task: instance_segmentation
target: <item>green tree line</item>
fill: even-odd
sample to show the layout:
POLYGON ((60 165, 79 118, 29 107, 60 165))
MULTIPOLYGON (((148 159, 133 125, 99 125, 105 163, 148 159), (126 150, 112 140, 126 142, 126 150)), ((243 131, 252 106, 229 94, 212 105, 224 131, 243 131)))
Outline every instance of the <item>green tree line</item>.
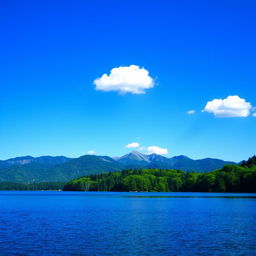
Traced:
POLYGON ((63 190, 63 188, 65 184, 64 182, 49 182, 33 183, 27 184, 8 182, 1 182, 0 185, 0 190, 63 190))
POLYGON ((180 192, 184 191, 191 192, 256 192, 256 165, 247 164, 243 161, 242 165, 227 165, 218 170, 206 173, 187 172, 176 170, 145 169, 143 170, 128 170, 92 175, 75 179, 69 182, 64 186, 64 190, 69 191, 139 191, 180 192))

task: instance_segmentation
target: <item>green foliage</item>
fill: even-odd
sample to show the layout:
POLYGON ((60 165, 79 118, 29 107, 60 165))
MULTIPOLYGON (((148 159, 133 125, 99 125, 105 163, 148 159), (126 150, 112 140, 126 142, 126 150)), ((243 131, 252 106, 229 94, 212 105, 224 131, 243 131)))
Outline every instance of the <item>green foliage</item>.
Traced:
POLYGON ((0 185, 0 190, 63 190, 65 183, 61 182, 48 182, 36 183, 26 184, 7 182, 1 182, 0 185))
POLYGON ((242 161, 241 166, 243 167, 247 167, 245 166, 250 167, 251 167, 256 165, 256 156, 254 156, 250 158, 246 161, 242 161))
POLYGON ((155 192, 153 191, 166 192, 170 191, 213 192, 256 192, 256 167, 254 164, 251 168, 234 165, 225 165, 222 169, 206 173, 201 173, 191 172, 187 173, 182 171, 172 170, 147 169, 141 170, 126 170, 118 172, 112 172, 103 174, 93 175, 72 180, 64 186, 64 190, 87 191, 148 191, 155 192))
POLYGON ((64 190, 89 191, 155 191, 166 192, 170 191, 213 192, 256 192, 256 166, 252 166, 251 168, 234 165, 225 165, 222 169, 206 173, 201 173, 191 172, 187 173, 182 171, 172 170, 147 169, 141 170, 126 170, 118 172, 114 172, 89 176, 76 179, 69 182, 64 186, 64 190))

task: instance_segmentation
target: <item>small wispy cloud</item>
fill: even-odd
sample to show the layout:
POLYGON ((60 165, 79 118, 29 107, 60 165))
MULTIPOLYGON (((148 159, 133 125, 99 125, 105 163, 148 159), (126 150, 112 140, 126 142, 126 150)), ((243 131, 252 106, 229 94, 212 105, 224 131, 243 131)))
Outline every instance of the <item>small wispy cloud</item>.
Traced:
POLYGON ((252 116, 255 117, 256 117, 256 107, 253 107, 251 111, 252 112, 252 116))
POLYGON ((128 144, 124 147, 127 148, 139 148, 140 146, 140 144, 136 142, 135 142, 128 144))
POLYGON ((96 153, 97 152, 93 150, 89 150, 87 153, 87 155, 95 155, 96 153))
POLYGON ((186 112, 188 113, 186 114, 192 115, 196 113, 196 111, 194 110, 190 110, 186 112))

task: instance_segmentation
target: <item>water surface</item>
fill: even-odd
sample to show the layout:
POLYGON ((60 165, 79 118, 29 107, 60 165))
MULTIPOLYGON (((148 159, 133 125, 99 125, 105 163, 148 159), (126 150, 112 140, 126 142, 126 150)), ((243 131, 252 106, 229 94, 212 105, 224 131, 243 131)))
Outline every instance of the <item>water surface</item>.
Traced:
POLYGON ((0 256, 11 255, 91 255, 100 256, 111 255, 130 256, 195 255, 256 255, 256 194, 204 193, 112 193, 90 192, 19 192, 1 191, 0 196, 0 256))

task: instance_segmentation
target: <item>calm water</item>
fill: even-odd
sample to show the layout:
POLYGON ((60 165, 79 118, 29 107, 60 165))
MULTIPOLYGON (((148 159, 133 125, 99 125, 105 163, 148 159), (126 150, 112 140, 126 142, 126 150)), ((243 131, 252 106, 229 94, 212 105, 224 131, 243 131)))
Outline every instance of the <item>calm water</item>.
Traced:
POLYGON ((129 256, 151 255, 149 256, 173 255, 256 255, 256 194, 226 194, 204 193, 110 193, 56 192, 1 192, 0 193, 0 256, 11 255, 96 255, 103 256, 108 255, 129 256))

